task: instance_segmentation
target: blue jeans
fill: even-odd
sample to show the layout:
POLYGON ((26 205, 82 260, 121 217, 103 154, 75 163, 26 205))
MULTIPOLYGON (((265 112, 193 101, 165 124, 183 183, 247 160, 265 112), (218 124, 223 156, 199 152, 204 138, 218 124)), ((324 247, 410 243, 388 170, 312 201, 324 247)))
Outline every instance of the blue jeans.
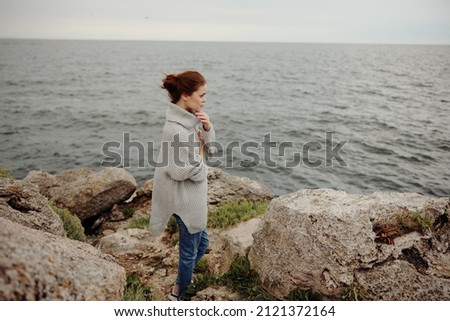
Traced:
POLYGON ((206 252, 209 243, 207 231, 205 230, 193 234, 189 233, 186 226, 182 220, 178 215, 175 215, 179 230, 179 254, 178 275, 176 281, 179 287, 179 295, 181 295, 191 282, 194 269, 198 262, 206 252))

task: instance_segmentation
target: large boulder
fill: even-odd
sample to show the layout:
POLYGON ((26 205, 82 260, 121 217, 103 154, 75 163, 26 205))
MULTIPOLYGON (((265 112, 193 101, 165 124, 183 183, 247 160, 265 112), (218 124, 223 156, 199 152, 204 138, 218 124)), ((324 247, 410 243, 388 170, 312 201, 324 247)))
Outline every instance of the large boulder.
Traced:
POLYGON ((21 225, 4 218, 0 218, 0 300, 122 300, 123 291, 126 279, 125 270, 115 262, 111 256, 104 254, 90 245, 45 232, 38 231, 21 225))
POLYGON ((0 217, 6 218, 10 220, 31 228, 48 232, 56 235, 65 236, 66 234, 63 227, 63 223, 59 216, 53 211, 49 204, 48 199, 41 195, 37 186, 29 182, 10 179, 2 179, 0 182, 0 217))
POLYGON ((267 210, 258 230, 254 235, 254 243, 249 253, 249 258, 252 268, 260 275, 263 286, 270 293, 280 299, 297 289, 311 289, 330 299, 341 299, 350 293, 355 297, 371 300, 450 300, 450 256, 449 252, 450 230, 448 216, 444 209, 448 199, 442 198, 434 198, 412 193, 379 192, 368 195, 358 195, 327 189, 303 190, 274 199, 267 210))
POLYGON ((128 199, 135 192, 137 184, 133 176, 123 169, 119 168, 106 168, 98 172, 84 168, 74 169, 64 171, 57 175, 52 175, 42 171, 31 171, 23 180, 37 184, 40 188, 41 193, 54 200, 68 209, 79 217, 83 221, 110 209, 116 204, 120 203, 128 199))

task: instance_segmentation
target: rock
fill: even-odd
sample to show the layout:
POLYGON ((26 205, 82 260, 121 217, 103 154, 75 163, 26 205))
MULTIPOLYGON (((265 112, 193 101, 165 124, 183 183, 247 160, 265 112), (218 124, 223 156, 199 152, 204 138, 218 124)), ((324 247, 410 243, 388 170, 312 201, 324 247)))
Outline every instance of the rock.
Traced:
POLYGON ((136 193, 138 197, 146 195, 144 196, 150 197, 152 196, 153 184, 153 179, 150 179, 146 181, 136 193))
POLYGON ((153 179, 149 179, 132 195, 130 199, 127 203, 121 204, 117 206, 119 210, 127 212, 127 211, 132 210, 134 215, 141 216, 148 216, 150 212, 151 207, 151 203, 153 184, 153 179))
POLYGON ((236 301, 240 300, 240 298, 239 294, 232 292, 226 287, 209 287, 201 291, 197 292, 195 296, 190 299, 193 301, 236 301))
POLYGON ((97 248, 114 256, 121 266, 125 268, 128 274, 135 274, 139 276, 141 281, 151 287, 153 300, 164 300, 174 283, 176 278, 178 265, 178 247, 175 247, 163 237, 156 237, 150 234, 149 230, 137 229, 125 229, 101 238, 98 243, 97 248))
POLYGON ((448 301, 450 297, 450 281, 446 278, 442 278, 424 274, 418 272, 414 266, 405 260, 397 259, 398 260, 388 261, 383 265, 364 272, 356 272, 355 277, 359 284, 365 285, 359 289, 365 297, 371 300, 388 301, 396 301, 400 300, 407 301, 429 300, 432 301, 443 300, 448 301))
POLYGON ((51 208, 47 199, 39 193, 39 187, 29 182, 10 179, 2 179, 0 182, 0 216, 25 226, 39 230, 45 231, 57 235, 64 236, 67 234, 64 230, 63 223, 59 216, 51 208))
POLYGON ((268 187, 261 183, 250 179, 246 177, 240 177, 231 175, 218 168, 209 168, 208 173, 208 203, 211 205, 217 205, 231 201, 255 200, 253 201, 270 200, 276 196, 270 191, 268 187))
MULTIPOLYGON (((65 170, 56 175, 56 178, 59 184, 67 184, 78 181, 82 178, 88 177, 96 173, 95 171, 89 168, 73 168, 75 169, 71 169, 65 170)), ((106 168, 103 170, 107 169, 110 170, 113 168, 106 168)))
POLYGON ((125 208, 122 208, 116 204, 112 207, 108 220, 114 222, 126 220, 127 218, 131 217, 134 210, 126 210, 126 206, 125 208))
POLYGON ((0 272, 0 300, 122 300, 123 291, 126 279, 125 270, 117 264, 111 256, 102 253, 90 245, 45 232, 38 231, 18 224, 3 218, 0 218, 0 272))
POLYGON ((111 235, 115 233, 115 231, 110 229, 106 229, 102 231, 102 235, 105 236, 111 235))
POLYGON ((150 234, 149 230, 139 229, 123 229, 125 230, 120 230, 115 233, 102 237, 99 241, 97 248, 106 253, 116 256, 123 255, 128 253, 145 252, 150 251, 157 238, 150 234))
POLYGON ((215 273, 224 273, 228 271, 233 261, 239 257, 247 257, 249 251, 253 243, 253 233, 257 231, 261 218, 254 218, 247 221, 242 222, 225 231, 215 230, 210 231, 211 238, 210 247, 214 249, 210 255, 210 262, 215 273))
POLYGON ((69 209, 73 213, 77 215, 82 221, 99 214, 128 199, 133 194, 136 189, 136 182, 133 176, 121 168, 105 168, 99 172, 95 172, 89 169, 83 168, 64 171, 57 175, 53 176, 41 171, 37 172, 31 171, 24 180, 34 182, 39 185, 41 192, 58 203, 69 209))
POLYGON ((424 214, 430 207, 442 212, 447 201, 443 198, 433 198, 411 193, 380 192, 369 195, 358 195, 327 189, 303 190, 274 199, 267 210, 257 232, 249 256, 252 268, 260 275, 263 286, 269 293, 280 299, 297 289, 311 289, 322 294, 326 298, 339 300, 349 288, 357 288, 360 295, 369 300, 450 300, 450 258, 448 254, 448 237, 450 230, 449 223, 439 231, 439 237, 435 237, 433 233, 423 235, 414 231, 393 237, 385 243, 380 243, 380 235, 375 235, 374 228, 381 222, 390 222, 400 212, 406 210, 424 214))
POLYGON ((229 248, 234 257, 238 256, 242 256, 246 257, 253 243, 253 233, 257 231, 262 218, 254 218, 247 221, 238 224, 229 230, 224 232, 224 235, 227 245, 226 247, 229 248))
POLYGON ((24 181, 30 182, 38 186, 41 194, 49 197, 50 195, 49 190, 54 187, 58 187, 60 184, 55 176, 49 173, 42 170, 38 170, 34 171, 30 171, 24 179, 24 181))

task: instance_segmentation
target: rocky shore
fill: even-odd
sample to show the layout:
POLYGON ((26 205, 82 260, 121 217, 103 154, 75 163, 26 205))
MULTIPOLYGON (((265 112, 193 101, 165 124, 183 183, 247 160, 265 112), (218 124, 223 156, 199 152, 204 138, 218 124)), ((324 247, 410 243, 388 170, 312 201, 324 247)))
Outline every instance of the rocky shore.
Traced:
MULTIPOLYGON (((211 275, 220 276, 226 274, 236 259, 242 258, 248 261, 253 275, 257 275, 260 287, 271 299, 287 299, 297 291, 309 291, 324 300, 450 300, 450 248, 449 199, 430 197, 412 193, 379 192, 368 195, 358 195, 330 189, 303 190, 277 197, 264 185, 248 178, 232 176, 219 169, 211 168, 208 177, 209 184, 208 201, 211 212, 233 201, 237 204, 244 201, 270 202, 265 212, 224 228, 209 228, 211 246, 205 257, 205 267, 211 275)), ((55 175, 42 171, 32 171, 22 181, 3 176, 0 180, 0 300, 123 300, 128 276, 138 276, 141 283, 151 289, 152 300, 164 300, 176 278, 178 252, 176 234, 169 227, 161 237, 152 236, 146 228, 135 228, 132 223, 139 221, 147 223, 151 207, 152 179, 138 187, 134 178, 122 168, 107 168, 97 171, 82 168, 65 171, 55 175), (60 215, 61 211, 83 229, 87 237, 75 239, 65 218, 60 215)), ((246 300, 242 295, 229 287, 216 283, 201 289, 192 295, 191 300, 246 300)))

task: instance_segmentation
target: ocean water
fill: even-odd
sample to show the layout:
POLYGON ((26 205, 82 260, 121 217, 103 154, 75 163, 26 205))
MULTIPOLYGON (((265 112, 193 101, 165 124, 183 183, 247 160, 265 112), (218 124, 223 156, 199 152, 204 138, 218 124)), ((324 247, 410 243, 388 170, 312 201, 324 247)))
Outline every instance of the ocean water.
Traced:
POLYGON ((363 194, 375 191, 413 192, 437 196, 450 196, 450 46, 315 44, 95 41, 0 40, 0 92, 1 124, 0 166, 10 169, 17 178, 23 178, 30 170, 41 169, 54 173, 77 167, 88 167, 97 170, 102 166, 124 166, 136 179, 139 184, 152 177, 167 106, 167 94, 158 87, 164 74, 190 69, 199 70, 207 80, 208 94, 205 108, 214 124, 218 143, 223 147, 213 163, 231 173, 262 181, 279 195, 305 188, 332 188, 363 194))

